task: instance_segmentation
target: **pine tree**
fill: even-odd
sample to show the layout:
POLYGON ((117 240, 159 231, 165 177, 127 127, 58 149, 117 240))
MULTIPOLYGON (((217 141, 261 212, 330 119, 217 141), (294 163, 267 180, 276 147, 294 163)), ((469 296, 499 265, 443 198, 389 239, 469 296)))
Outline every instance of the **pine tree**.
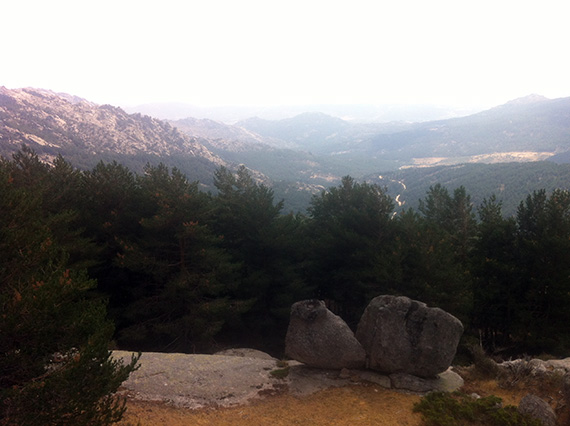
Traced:
POLYGON ((137 275, 137 286, 132 289, 133 294, 128 305, 123 307, 124 325, 118 336, 122 342, 146 350, 177 351, 190 352, 209 349, 213 338, 229 320, 239 316, 247 304, 233 297, 235 288, 235 266, 220 246, 220 241, 210 229, 206 220, 210 202, 208 195, 199 191, 197 182, 189 182, 178 169, 170 170, 162 164, 156 167, 148 166, 139 180, 144 207, 144 213, 138 221, 141 227, 140 232, 121 241, 122 248, 116 259, 116 264, 137 275))
POLYGON ((393 209, 393 202, 381 187, 364 183, 359 183, 349 176, 345 176, 338 187, 330 188, 313 198, 309 209, 311 246, 310 251, 310 282, 317 286, 317 297, 328 300, 331 307, 351 325, 355 325, 370 298, 384 292, 385 287, 381 286, 382 279, 386 276, 387 260, 392 240, 390 219, 393 209))
POLYGON ((568 309, 570 301, 570 191, 557 189, 549 195, 543 190, 534 192, 520 203, 517 213, 518 234, 516 251, 518 267, 514 280, 518 284, 517 293, 522 299, 520 307, 519 336, 529 351, 561 351, 570 346, 570 333, 568 309))
POLYGON ((493 195, 488 199, 484 199, 478 210, 480 221, 477 227, 477 236, 472 256, 472 272, 474 280, 473 292, 474 302, 472 325, 481 331, 482 343, 487 350, 493 351, 499 347, 505 347, 512 343, 510 339, 515 333, 520 309, 520 296, 516 278, 517 273, 516 254, 517 249, 516 242, 517 229, 514 218, 504 218, 502 214, 502 203, 493 195))
POLYGON ((114 326, 106 318, 106 309, 103 301, 92 298, 91 291, 97 284, 83 273, 69 268, 69 257, 54 235, 50 215, 45 215, 43 185, 46 174, 41 168, 14 168, 14 164, 3 159, 0 168, 0 401, 0 423, 26 425, 50 424, 59 425, 104 425, 119 421, 124 411, 124 401, 116 397, 115 393, 120 385, 136 367, 137 357, 127 366, 112 359, 108 346, 114 326), (28 173, 39 169, 41 173, 28 173))
POLYGON ((469 258, 473 245, 476 223, 470 198, 463 187, 456 188, 451 196, 446 188, 440 184, 436 184, 428 190, 425 198, 420 201, 418 210, 422 215, 420 220, 421 226, 420 240, 424 246, 421 252, 422 262, 417 264, 424 268, 414 273, 425 280, 423 301, 434 306, 440 307, 456 316, 464 322, 468 321, 472 307, 472 284, 469 269, 469 258))
POLYGON ((305 245, 302 235, 304 227, 303 220, 298 216, 279 216, 284 202, 275 202, 273 190, 261 183, 256 182, 248 170, 243 165, 234 173, 223 167, 216 171, 214 181, 218 192, 213 200, 212 227, 221 238, 222 245, 238 265, 238 293, 242 299, 249 300, 251 305, 242 317, 243 322, 234 328, 234 334, 240 333, 241 337, 248 340, 249 344, 264 350, 272 351, 282 346, 289 318, 289 313, 291 304, 308 296, 300 271, 303 260, 302 255, 305 245))

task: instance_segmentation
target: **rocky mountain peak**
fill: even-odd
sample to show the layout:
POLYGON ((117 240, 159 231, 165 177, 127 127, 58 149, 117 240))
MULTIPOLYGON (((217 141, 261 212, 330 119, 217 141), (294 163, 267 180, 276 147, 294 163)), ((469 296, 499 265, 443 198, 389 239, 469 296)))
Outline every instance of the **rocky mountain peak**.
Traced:
POLYGON ((541 102, 548 101, 549 99, 541 95, 537 94, 530 94, 530 95, 512 100, 506 103, 505 105, 527 105, 541 102))
POLYGON ((205 163, 210 163, 212 168, 227 164, 206 148, 200 138, 187 136, 167 122, 139 114, 128 114, 120 108, 109 105, 100 106, 75 96, 56 93, 48 90, 28 88, 20 89, 8 89, 0 86, 0 154, 5 156, 18 149, 24 144, 31 146, 37 153, 49 159, 60 153, 64 155, 80 151, 89 153, 93 158, 112 158, 118 155, 129 156, 141 155, 160 157, 176 155, 198 158, 205 163))

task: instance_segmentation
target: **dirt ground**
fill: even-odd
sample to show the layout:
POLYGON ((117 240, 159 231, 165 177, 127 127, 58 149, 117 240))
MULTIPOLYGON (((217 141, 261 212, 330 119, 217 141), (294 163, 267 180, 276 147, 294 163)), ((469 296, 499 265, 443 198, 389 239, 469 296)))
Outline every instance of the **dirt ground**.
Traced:
MULTIPOLYGON (((214 426, 227 425, 245 426, 258 425, 297 425, 318 426, 333 425, 346 426, 350 425, 421 426, 421 415, 412 412, 414 403, 420 401, 420 396, 388 390, 376 385, 367 384, 326 389, 305 397, 296 397, 287 394, 273 395, 246 405, 229 408, 205 409, 194 410, 172 407, 165 404, 136 401, 129 401, 127 412, 121 426, 138 425, 142 426, 159 425, 181 426, 190 425, 210 425, 214 426)), ((493 395, 501 397, 505 405, 517 405, 526 392, 513 390, 507 391, 498 387, 495 381, 468 383, 463 390, 470 393, 475 392, 482 396, 493 395)))

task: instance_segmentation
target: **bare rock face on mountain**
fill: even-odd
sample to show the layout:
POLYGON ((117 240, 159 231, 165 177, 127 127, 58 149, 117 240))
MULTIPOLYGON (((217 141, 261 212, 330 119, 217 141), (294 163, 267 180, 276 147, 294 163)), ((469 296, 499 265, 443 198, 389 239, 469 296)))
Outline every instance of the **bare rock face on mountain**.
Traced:
POLYGON ((430 378, 448 369, 455 355, 460 338, 463 332, 463 327, 460 321, 450 314, 438 308, 428 308, 426 304, 403 297, 385 295, 374 298, 367 307, 358 325, 356 336, 367 353, 369 368, 388 374, 397 373, 405 373, 420 377, 430 378))
POLYGON ((123 109, 107 105, 98 105, 76 97, 40 89, 9 89, 0 86, 0 155, 8 156, 25 144, 34 149, 40 157, 49 160, 60 154, 65 156, 82 154, 82 163, 90 163, 85 159, 94 156, 98 162, 102 154, 108 159, 118 155, 127 156, 143 155, 147 163, 152 156, 160 157, 182 155, 186 158, 195 158, 212 168, 227 164, 206 148, 200 138, 187 136, 166 122, 138 114, 127 114, 123 109))
POLYGON ((327 309, 323 301, 315 300, 305 300, 292 305, 290 322, 286 337, 286 354, 293 359, 312 367, 327 369, 360 368, 364 366, 366 353, 346 323, 339 317, 327 309))

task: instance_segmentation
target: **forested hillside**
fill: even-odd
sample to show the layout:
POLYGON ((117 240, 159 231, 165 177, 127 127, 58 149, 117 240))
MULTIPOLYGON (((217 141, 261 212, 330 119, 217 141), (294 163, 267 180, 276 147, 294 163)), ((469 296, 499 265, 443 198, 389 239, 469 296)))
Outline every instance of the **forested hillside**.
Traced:
MULTIPOLYGON (((491 196, 474 205, 465 187, 447 188, 437 183, 427 190, 417 208, 394 213, 395 204, 380 185, 358 182, 350 177, 313 197, 306 215, 283 214, 282 203, 275 200, 272 189, 256 182, 243 166, 235 173, 222 167, 214 173, 215 194, 202 192, 177 169, 151 164, 140 175, 117 163, 100 163, 89 170, 78 170, 60 156, 48 167, 29 148, 0 163, 2 198, 8 200, 18 193, 21 213, 33 199, 38 212, 34 217, 49 228, 50 238, 20 249, 32 253, 56 246, 67 255, 62 259, 69 268, 86 268, 89 277, 98 283, 91 296, 109 299, 108 316, 116 323, 115 342, 119 348, 134 350, 206 352, 230 346, 251 346, 280 356, 292 302, 308 298, 321 298, 353 327, 370 298, 382 294, 401 294, 447 310, 462 320, 466 329, 464 345, 480 342, 491 352, 564 354, 570 347, 570 192, 537 190, 520 200, 515 217, 504 217, 500 201, 491 196)), ((3 222, 2 235, 28 232, 28 222, 3 222)), ((3 261, 3 274, 18 274, 27 269, 15 257, 9 269, 3 261)), ((14 291, 3 285, 1 303, 12 303, 14 291)), ((11 247, 2 244, 0 255, 5 258, 11 247)))
POLYGON ((367 156, 369 165, 379 161, 391 162, 392 168, 414 165, 446 165, 470 162, 484 163, 512 161, 531 161, 541 160, 569 150, 570 122, 570 98, 549 99, 538 96, 528 96, 482 112, 464 117, 416 123, 354 123, 322 114, 302 114, 292 118, 272 121, 268 120, 251 119, 238 122, 237 126, 273 140, 294 144, 299 149, 326 156, 341 156, 346 163, 360 156, 367 156))
POLYGON ((468 162, 521 161, 514 156, 509 159, 507 154, 526 153, 529 160, 541 160, 558 153, 568 151, 570 114, 570 98, 552 99, 552 100, 536 96, 529 96, 470 116, 425 123, 417 123, 401 132, 390 134, 380 134, 369 140, 361 149, 366 149, 371 154, 388 153, 390 158, 402 160, 408 158, 417 158, 416 163, 426 158, 441 164, 454 164, 468 162))
POLYGON ((419 168, 409 168, 364 176, 364 181, 386 187, 388 194, 395 198, 397 197, 400 204, 399 209, 408 208, 417 209, 419 200, 424 197, 430 187, 439 183, 451 189, 464 186, 471 197, 473 203, 478 206, 484 199, 494 195, 501 201, 504 215, 509 216, 516 215, 520 201, 533 192, 544 189, 550 192, 558 188, 570 189, 570 164, 558 164, 548 161, 541 162, 486 164, 463 164, 452 166, 443 166, 419 168))
POLYGON ((281 120, 267 120, 253 118, 230 125, 204 120, 186 119, 172 123, 190 135, 200 136, 213 135, 216 139, 206 142, 208 148, 224 159, 259 171, 269 178, 278 198, 284 198, 286 211, 306 211, 312 194, 329 186, 338 184, 344 174, 387 187, 390 195, 406 206, 417 207, 417 203, 430 186, 438 182, 454 187, 465 185, 476 204, 495 193, 503 202, 505 214, 514 215, 520 199, 538 189, 570 188, 567 162, 570 137, 570 98, 550 99, 533 95, 470 116, 420 123, 357 123, 318 113, 308 113, 281 120), (562 165, 539 161, 551 158, 562 165))

